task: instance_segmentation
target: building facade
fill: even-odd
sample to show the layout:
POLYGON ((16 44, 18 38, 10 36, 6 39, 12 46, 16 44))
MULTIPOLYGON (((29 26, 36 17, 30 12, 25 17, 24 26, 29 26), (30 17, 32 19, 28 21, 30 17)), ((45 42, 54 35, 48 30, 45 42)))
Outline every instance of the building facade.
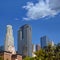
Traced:
POLYGON ((51 40, 49 43, 51 46, 54 46, 54 41, 51 40))
POLYGON ((48 46, 49 40, 50 39, 46 36, 44 36, 40 38, 41 44, 41 48, 43 48, 47 46, 48 46))
POLYGON ((13 34, 13 30, 11 25, 7 25, 7 29, 6 34, 4 47, 4 51, 8 51, 13 53, 11 54, 16 54, 16 53, 14 45, 14 39, 13 34))
POLYGON ((22 56, 18 54, 13 54, 10 52, 4 51, 0 51, 0 59, 3 60, 22 60, 22 56))
POLYGON ((36 56, 34 52, 36 52, 36 45, 34 44, 32 44, 32 57, 35 57, 36 56))
POLYGON ((21 27, 20 28, 18 31, 18 53, 19 53, 23 56, 30 56, 31 58, 32 54, 32 39, 31 34, 32 36, 32 31, 30 25, 26 24, 21 27))

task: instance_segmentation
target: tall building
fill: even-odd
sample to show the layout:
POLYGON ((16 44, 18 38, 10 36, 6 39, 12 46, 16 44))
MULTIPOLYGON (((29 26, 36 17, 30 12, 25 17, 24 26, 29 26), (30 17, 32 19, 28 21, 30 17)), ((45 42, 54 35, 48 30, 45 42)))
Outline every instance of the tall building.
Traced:
POLYGON ((41 37, 41 48, 45 48, 43 47, 48 46, 49 40, 50 39, 46 36, 42 36, 44 37, 41 37))
POLYGON ((14 39, 13 34, 13 30, 11 25, 7 25, 7 28, 5 41, 4 50, 9 52, 13 52, 11 53, 14 54, 16 53, 14 45, 14 39))
POLYGON ((32 36, 31 38, 32 34, 31 35, 32 31, 30 25, 26 24, 21 27, 20 28, 18 31, 18 53, 19 53, 23 56, 30 56, 31 58, 32 54, 32 36))

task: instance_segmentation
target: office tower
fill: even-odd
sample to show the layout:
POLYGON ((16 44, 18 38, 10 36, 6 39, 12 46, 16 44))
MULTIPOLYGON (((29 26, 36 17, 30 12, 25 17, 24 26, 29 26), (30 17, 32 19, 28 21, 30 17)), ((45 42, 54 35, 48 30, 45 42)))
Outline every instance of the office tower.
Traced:
POLYGON ((42 36, 44 37, 41 37, 41 48, 43 48, 47 46, 48 46, 49 40, 50 39, 46 36, 42 36))
POLYGON ((7 25, 7 29, 5 41, 4 50, 9 52, 13 52, 11 53, 14 54, 16 53, 14 45, 14 39, 13 34, 13 30, 11 25, 7 25))
POLYGON ((31 58, 32 54, 32 39, 31 34, 32 36, 31 32, 32 32, 30 25, 26 24, 21 27, 20 28, 18 31, 18 53, 22 55, 23 56, 30 56, 31 58))
POLYGON ((40 49, 40 45, 38 43, 36 46, 36 51, 39 51, 40 49))

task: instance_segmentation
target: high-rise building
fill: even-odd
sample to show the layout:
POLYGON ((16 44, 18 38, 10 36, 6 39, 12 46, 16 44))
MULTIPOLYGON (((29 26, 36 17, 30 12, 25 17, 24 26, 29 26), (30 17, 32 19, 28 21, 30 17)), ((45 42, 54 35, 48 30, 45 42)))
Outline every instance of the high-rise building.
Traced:
POLYGON ((32 33, 31 35, 32 31, 30 25, 26 24, 21 27, 20 28, 18 31, 18 53, 22 55, 23 56, 30 56, 31 58, 32 54, 32 33))
POLYGON ((4 50, 9 52, 13 52, 11 53, 14 54, 16 53, 14 45, 14 39, 13 34, 13 30, 11 25, 7 25, 7 29, 5 41, 4 50))
POLYGON ((50 39, 46 36, 42 36, 44 37, 41 37, 41 48, 43 48, 47 46, 48 46, 49 40, 50 39))

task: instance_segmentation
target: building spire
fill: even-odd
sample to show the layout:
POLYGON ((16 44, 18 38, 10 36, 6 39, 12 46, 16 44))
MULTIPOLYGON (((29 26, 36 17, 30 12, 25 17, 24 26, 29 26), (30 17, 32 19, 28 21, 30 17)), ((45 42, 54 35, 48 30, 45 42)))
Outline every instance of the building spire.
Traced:
POLYGON ((14 45, 14 39, 13 34, 13 30, 11 25, 7 25, 7 28, 5 41, 5 46, 4 44, 5 48, 4 46, 5 51, 13 52, 11 53, 14 54, 16 53, 14 45))

